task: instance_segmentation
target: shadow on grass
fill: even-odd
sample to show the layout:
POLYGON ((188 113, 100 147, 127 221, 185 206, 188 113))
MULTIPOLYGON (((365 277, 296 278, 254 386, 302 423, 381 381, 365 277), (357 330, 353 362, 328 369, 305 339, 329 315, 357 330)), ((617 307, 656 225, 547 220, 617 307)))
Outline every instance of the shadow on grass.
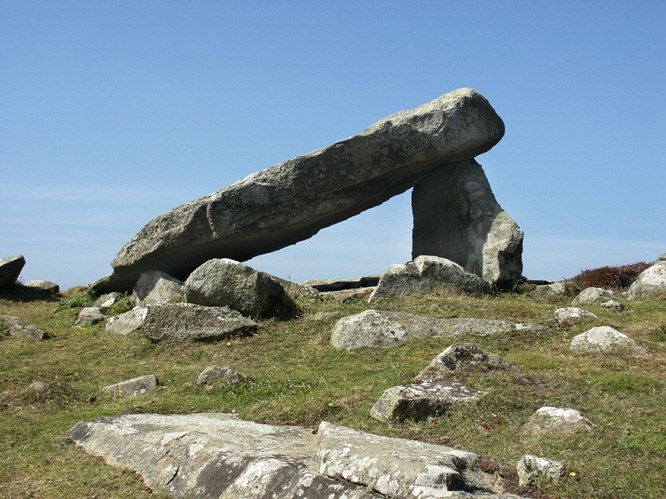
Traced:
POLYGON ((35 288, 24 286, 20 284, 14 284, 0 289, 0 299, 17 302, 25 302, 42 301, 55 302, 59 301, 59 294, 54 294, 50 292, 35 288))

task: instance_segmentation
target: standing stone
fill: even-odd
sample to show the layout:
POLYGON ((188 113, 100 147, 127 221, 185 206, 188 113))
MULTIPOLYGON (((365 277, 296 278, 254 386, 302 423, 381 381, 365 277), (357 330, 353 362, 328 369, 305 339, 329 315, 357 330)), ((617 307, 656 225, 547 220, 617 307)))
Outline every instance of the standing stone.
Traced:
POLYGON ((15 283, 19 276, 25 264, 25 258, 21 255, 15 255, 6 258, 0 259, 0 288, 9 286, 15 283))
POLYGON ((523 232, 497 202, 482 168, 474 159, 441 165, 414 187, 412 194, 412 206, 414 220, 412 258, 422 255, 434 255, 446 258, 460 264, 464 269, 481 277, 490 285, 502 289, 509 289, 518 282, 522 275, 523 232))
POLYGON ((180 206, 150 222, 122 248, 112 263, 114 273, 92 285, 95 292, 130 289, 144 270, 160 269, 184 281, 192 270, 212 258, 230 258, 240 261, 277 250, 313 236, 320 230, 380 204, 420 182, 428 172, 443 163, 471 159, 493 147, 504 135, 504 124, 485 98, 473 89, 459 89, 412 110, 402 111, 378 121, 362 133, 256 173, 220 191, 180 206))
POLYGON ((294 318, 299 312, 298 307, 282 286, 268 274, 256 270, 242 263, 229 259, 212 259, 202 265, 192 272, 185 283, 186 298, 189 303, 210 306, 227 306, 240 312, 244 315, 260 319, 275 317, 286 319, 294 318))

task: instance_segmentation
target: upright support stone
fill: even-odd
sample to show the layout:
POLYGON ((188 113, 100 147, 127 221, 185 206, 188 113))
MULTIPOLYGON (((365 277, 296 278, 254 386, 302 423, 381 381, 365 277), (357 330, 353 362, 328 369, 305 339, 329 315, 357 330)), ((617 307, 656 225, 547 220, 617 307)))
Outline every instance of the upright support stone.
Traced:
POLYGON ((508 289, 520 279, 522 272, 522 252, 523 232, 497 202, 482 167, 474 159, 443 164, 433 171, 414 187, 412 194, 412 206, 414 219, 412 257, 423 255, 433 255, 449 259, 459 264, 468 271, 481 277, 492 286, 508 289))

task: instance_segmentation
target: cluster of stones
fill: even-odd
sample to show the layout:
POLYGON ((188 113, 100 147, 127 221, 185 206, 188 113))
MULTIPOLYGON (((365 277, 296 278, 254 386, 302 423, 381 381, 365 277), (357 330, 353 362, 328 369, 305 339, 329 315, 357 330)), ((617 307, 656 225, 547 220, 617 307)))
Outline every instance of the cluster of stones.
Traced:
MULTIPOLYGON (((26 263, 24 255, 15 255, 0 259, 0 289, 7 288, 16 285, 22 270, 26 263)), ((59 286, 53 282, 42 280, 30 280, 21 286, 34 290, 46 293, 55 294, 59 293, 59 286)))

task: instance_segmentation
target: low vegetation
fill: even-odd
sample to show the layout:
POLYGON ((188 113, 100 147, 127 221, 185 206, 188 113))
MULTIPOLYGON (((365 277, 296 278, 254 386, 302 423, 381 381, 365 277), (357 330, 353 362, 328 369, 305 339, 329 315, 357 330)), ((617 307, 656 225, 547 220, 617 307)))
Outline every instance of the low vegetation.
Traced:
POLYGON ((125 413, 236 412, 241 418, 262 422, 315 427, 324 420, 372 432, 458 447, 485 456, 484 468, 492 472, 507 491, 534 498, 658 498, 666 496, 666 299, 630 303, 620 294, 618 298, 626 307, 623 313, 589 305, 598 318, 577 326, 558 327, 553 319, 554 308, 570 305, 570 296, 559 303, 538 303, 522 292, 479 297, 461 296, 445 292, 390 300, 381 305, 392 310, 443 317, 475 317, 547 324, 548 332, 538 334, 522 331, 484 337, 465 336, 454 339, 421 339, 391 348, 365 348, 349 352, 333 350, 328 341, 336 319, 317 321, 313 316, 316 312, 341 310, 346 316, 373 307, 359 300, 346 304, 302 298, 298 301, 305 314, 296 321, 265 320, 255 336, 214 343, 156 344, 139 334, 122 337, 106 335, 103 324, 89 327, 74 327, 77 312, 91 301, 82 288, 67 290, 58 300, 44 300, 37 296, 0 296, 0 314, 15 315, 50 332, 51 339, 39 342, 0 335, 0 498, 161 498, 147 489, 136 475, 108 466, 65 441, 67 432, 78 421, 125 413), (408 383, 452 342, 472 341, 487 352, 497 353, 516 366, 515 370, 459 373, 454 378, 486 392, 479 405, 457 409, 447 417, 425 421, 384 424, 370 418, 369 410, 386 388, 408 383), (519 432, 520 425, 542 405, 577 409, 594 424, 594 430, 566 438, 548 437, 525 439, 519 432), (570 339, 596 325, 610 325, 644 345, 653 354, 647 358, 624 355, 574 355, 569 349, 570 339), (564 462, 570 473, 557 483, 519 490, 514 465, 526 453, 564 462), (160 389, 142 397, 125 398, 99 392, 103 386, 150 373, 158 375, 160 389), (206 390, 191 383, 209 365, 230 366, 252 379, 246 383, 206 390), (52 391, 38 394, 28 388, 35 381, 50 382, 52 391))
POLYGON ((614 266, 608 266, 587 270, 583 270, 577 275, 570 280, 577 289, 581 290, 590 287, 596 287, 613 290, 627 290, 640 274, 652 264, 644 262, 639 262, 630 265, 614 266))

